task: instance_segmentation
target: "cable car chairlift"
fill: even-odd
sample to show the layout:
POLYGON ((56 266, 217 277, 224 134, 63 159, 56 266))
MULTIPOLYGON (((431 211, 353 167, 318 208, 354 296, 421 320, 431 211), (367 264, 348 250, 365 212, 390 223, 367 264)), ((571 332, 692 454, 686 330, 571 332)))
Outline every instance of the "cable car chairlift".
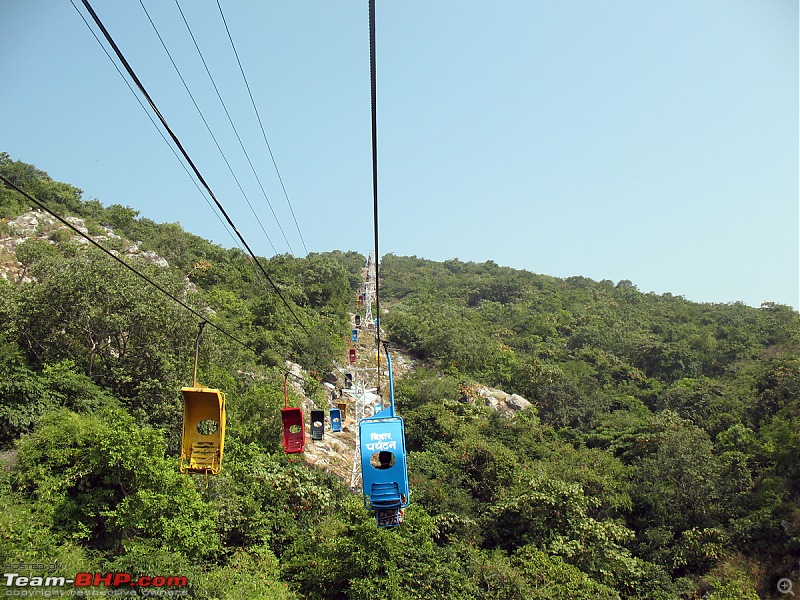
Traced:
POLYGON ((288 393, 287 388, 288 372, 284 380, 284 393, 285 407, 281 409, 281 415, 283 431, 283 446, 284 452, 288 454, 301 453, 304 451, 305 443, 305 433, 304 418, 301 408, 288 407, 288 393))
POLYGON ((340 432, 342 429, 342 413, 341 408, 331 406, 329 409, 330 426, 332 432, 340 432))
POLYGON ((394 408, 394 394, 391 358, 387 349, 387 359, 390 387, 390 405, 375 412, 372 416, 363 418, 359 424, 363 500, 365 508, 375 512, 377 526, 382 527, 394 527, 402 522, 403 510, 409 503, 409 492, 403 418, 395 415, 394 408))
POLYGON ((324 434, 324 428, 325 414, 324 410, 311 410, 311 439, 315 441, 319 441, 323 440, 324 434))
POLYGON ((223 455, 226 420, 226 398, 222 391, 197 385, 197 371, 200 339, 205 322, 200 324, 196 345, 193 381, 193 386, 181 388, 184 401, 180 464, 179 469, 181 473, 207 474, 220 474, 223 455))

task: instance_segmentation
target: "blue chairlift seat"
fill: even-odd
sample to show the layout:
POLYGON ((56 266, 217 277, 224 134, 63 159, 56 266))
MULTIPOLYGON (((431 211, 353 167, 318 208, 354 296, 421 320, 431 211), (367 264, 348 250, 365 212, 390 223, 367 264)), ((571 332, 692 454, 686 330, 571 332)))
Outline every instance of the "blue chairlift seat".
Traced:
POLYGON ((341 410, 338 408, 330 408, 329 412, 331 428, 331 431, 338 432, 342 430, 342 421, 341 410))
POLYGON ((385 410, 372 417, 363 419, 359 424, 360 432, 361 460, 364 508, 376 512, 376 518, 379 526, 386 527, 398 525, 402 511, 409 503, 409 493, 403 420, 399 417, 388 417, 385 410), (388 454, 391 458, 386 464, 377 466, 378 458, 383 452, 383 458, 388 454))
POLYGON ((374 511, 378 527, 393 527, 399 525, 403 519, 404 508, 409 505, 409 491, 403 419, 394 414, 394 392, 391 355, 385 345, 390 387, 390 405, 384 409, 382 401, 375 406, 375 414, 360 421, 359 428, 363 500, 366 509, 374 511))

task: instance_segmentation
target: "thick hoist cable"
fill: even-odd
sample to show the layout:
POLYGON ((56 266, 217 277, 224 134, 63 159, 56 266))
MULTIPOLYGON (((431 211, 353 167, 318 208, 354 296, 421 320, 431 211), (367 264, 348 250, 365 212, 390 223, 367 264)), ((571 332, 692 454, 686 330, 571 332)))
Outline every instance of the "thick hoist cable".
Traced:
POLYGON ((136 85, 170 137, 194 173, 197 179, 205 189, 260 270, 266 279, 271 285, 302 330, 310 337, 310 333, 296 314, 278 287, 266 271, 212 190, 172 129, 139 79, 104 25, 92 7, 88 0, 81 0, 84 6, 120 61, 126 71, 136 85))
POLYGON ((379 231, 378 208, 378 161, 377 154, 376 69, 375 29, 375 0, 369 0, 369 43, 370 65, 371 109, 372 168, 373 190, 374 253, 375 259, 375 274, 376 326, 378 360, 377 361, 377 392, 380 393, 380 354, 381 344, 380 323, 381 315, 379 289, 379 231))

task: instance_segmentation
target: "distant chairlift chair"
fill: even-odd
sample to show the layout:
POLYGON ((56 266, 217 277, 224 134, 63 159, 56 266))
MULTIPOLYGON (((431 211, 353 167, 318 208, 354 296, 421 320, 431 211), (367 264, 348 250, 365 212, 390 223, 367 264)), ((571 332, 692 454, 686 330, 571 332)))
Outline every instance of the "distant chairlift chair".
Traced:
POLYGON ((315 441, 321 441, 324 436, 324 430, 325 414, 324 410, 311 410, 311 439, 315 441))
POLYGON ((333 432, 340 432, 342 429, 342 414, 340 408, 330 408, 329 411, 331 430, 333 432))
POLYGON ((283 433, 283 444, 284 452, 288 454, 303 453, 305 445, 305 431, 303 411, 300 408, 288 407, 287 375, 284 381, 284 391, 285 407, 281 409, 281 414, 283 433))

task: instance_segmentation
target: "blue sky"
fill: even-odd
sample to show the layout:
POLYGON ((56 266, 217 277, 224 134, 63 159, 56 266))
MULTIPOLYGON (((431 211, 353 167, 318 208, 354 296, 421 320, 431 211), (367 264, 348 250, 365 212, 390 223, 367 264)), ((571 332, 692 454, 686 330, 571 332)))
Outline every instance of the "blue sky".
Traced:
MULTIPOLYGON (((554 276, 632 281, 642 292, 671 293, 697 302, 775 302, 800 307, 798 140, 798 2, 794 0, 609 0, 495 1, 376 1, 380 252, 442 260, 486 261, 554 276)), ((137 0, 92 0, 94 8, 250 246, 260 255, 346 250, 368 253, 373 246, 367 1, 298 0, 289 2, 220 0, 301 233, 297 231, 214 0, 179 2, 260 180, 260 186, 232 130, 174 1, 142 0, 239 181, 237 185, 137 0)), ((0 39, 2 74, 0 149, 84 190, 84 197, 131 206, 156 222, 180 222, 187 230, 229 247, 235 244, 68 0, 3 0, 0 39)))

